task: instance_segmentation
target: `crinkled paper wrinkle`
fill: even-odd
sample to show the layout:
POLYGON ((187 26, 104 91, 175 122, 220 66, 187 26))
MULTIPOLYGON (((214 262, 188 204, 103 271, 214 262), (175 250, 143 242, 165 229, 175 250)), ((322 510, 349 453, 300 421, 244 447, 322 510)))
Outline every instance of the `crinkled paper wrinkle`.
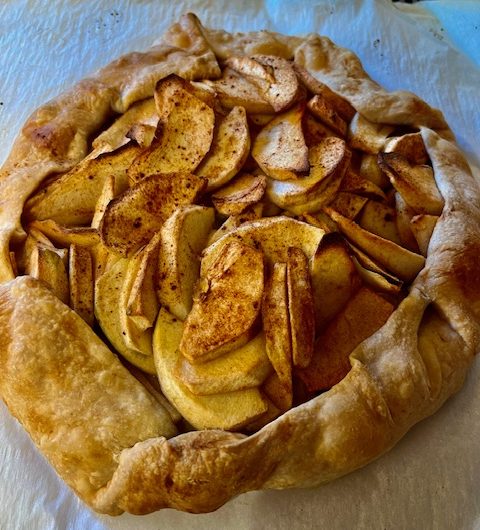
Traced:
POLYGON ((15 229, 20 230, 19 218, 24 200, 46 174, 73 164, 85 155, 85 136, 96 129, 112 108, 124 109, 135 100, 151 95, 157 77, 173 71, 164 64, 180 58, 191 49, 200 54, 186 60, 186 70, 173 70, 191 78, 208 70, 209 77, 219 75, 213 51, 221 59, 231 54, 273 53, 289 59, 294 58, 373 121, 426 127, 423 133, 431 159, 441 169, 439 182, 447 205, 454 202, 456 208, 446 209, 434 234, 435 247, 410 293, 384 327, 357 348, 351 357, 352 368, 348 375, 328 392, 286 413, 250 437, 219 431, 206 431, 186 433, 171 439, 153 438, 123 450, 110 480, 88 502, 97 511, 114 514, 123 512, 146 513, 167 507, 193 512, 206 512, 216 509, 233 496, 252 489, 309 486, 326 482, 365 465, 392 447, 412 425, 436 411, 450 395, 460 387, 479 344, 478 332, 467 332, 470 325, 478 329, 480 292, 468 295, 469 282, 467 271, 480 276, 474 256, 479 256, 480 214, 466 206, 466 198, 458 181, 465 182, 469 199, 480 196, 478 189, 473 186, 461 154, 453 144, 438 139, 449 131, 441 113, 407 92, 388 93, 369 79, 355 56, 324 38, 311 35, 306 38, 285 37, 269 32, 234 34, 203 29, 193 15, 186 15, 167 32, 162 45, 144 54, 130 54, 98 73, 91 84, 81 84, 65 95, 47 105, 50 121, 40 121, 43 109, 32 117, 18 140, 4 170, 3 188, 7 193, 0 215, 4 233, 0 279, 10 278, 12 273, 6 258, 9 238, 15 229), (443 260, 444 251, 456 256, 452 273, 443 260), (35 181, 15 199, 19 189, 18 180, 35 181), (70 131, 67 144, 63 145, 58 130, 70 131), (31 154, 23 167, 19 167, 20 154, 31 154), (454 231, 468 218, 468 230, 454 231), (93 116, 87 117, 86 108, 93 109, 93 116), (428 349, 421 337, 429 336, 428 349), (470 295, 476 306, 469 304, 470 295))

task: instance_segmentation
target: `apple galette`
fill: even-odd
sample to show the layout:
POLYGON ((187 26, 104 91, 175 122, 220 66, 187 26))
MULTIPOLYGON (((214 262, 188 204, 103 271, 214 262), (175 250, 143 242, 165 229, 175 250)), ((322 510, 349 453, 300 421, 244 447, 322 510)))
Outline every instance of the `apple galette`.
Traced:
POLYGON ((408 92, 387 93, 367 76, 354 54, 315 34, 300 38, 269 33, 233 34, 205 29, 191 13, 168 30, 161 43, 145 53, 128 54, 36 111, 24 126, 2 171, 0 222, 0 395, 65 481, 95 510, 111 514, 150 512, 165 507, 195 512, 212 511, 235 495, 252 489, 309 486, 323 483, 358 468, 390 449, 412 425, 435 411, 461 385, 480 342, 480 191, 440 112, 408 92))

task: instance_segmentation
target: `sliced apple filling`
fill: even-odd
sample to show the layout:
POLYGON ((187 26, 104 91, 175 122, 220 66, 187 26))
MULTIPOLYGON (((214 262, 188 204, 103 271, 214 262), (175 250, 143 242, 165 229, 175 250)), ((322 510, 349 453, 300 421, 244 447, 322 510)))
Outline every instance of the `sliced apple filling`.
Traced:
POLYGON ((59 299, 73 309, 107 341, 157 399, 167 399, 174 422, 184 418, 186 427, 254 431, 295 405, 335 386, 350 371, 350 353, 385 323, 423 267, 444 203, 419 130, 403 132, 391 124, 373 123, 356 111, 351 104, 296 64, 276 56, 228 57, 220 78, 188 81, 173 75, 158 81, 153 98, 137 103, 94 139, 91 153, 72 170, 47 183, 25 203, 23 219, 28 238, 11 250, 15 268, 46 283, 59 299))

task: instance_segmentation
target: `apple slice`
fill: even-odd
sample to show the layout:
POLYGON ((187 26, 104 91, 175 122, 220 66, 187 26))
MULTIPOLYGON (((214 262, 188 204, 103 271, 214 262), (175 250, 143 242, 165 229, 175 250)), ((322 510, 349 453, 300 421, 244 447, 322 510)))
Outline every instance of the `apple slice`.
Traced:
POLYGON ((209 395, 235 391, 260 386, 272 371, 272 366, 267 355, 264 335, 260 334, 245 345, 213 360, 198 364, 192 364, 182 356, 177 367, 176 375, 187 387, 193 393, 197 395, 209 395))
POLYGON ((260 311, 264 285, 264 262, 262 252, 239 241, 232 241, 224 247, 213 264, 200 279, 199 290, 194 297, 192 309, 185 322, 184 333, 180 344, 181 352, 190 362, 195 363, 209 361, 241 346, 250 340, 255 330, 260 311))
POLYGON ((262 251, 268 264, 272 265, 276 262, 287 262, 288 256, 288 248, 294 246, 302 249, 309 259, 314 253, 325 232, 321 229, 307 223, 301 222, 285 216, 279 216, 270 218, 264 218, 244 223, 231 232, 226 234, 204 250, 201 266, 201 275, 202 277, 222 251, 223 247, 233 241, 239 241, 262 251))
POLYGON ((20 271, 25 271, 28 266, 32 252, 37 252, 36 248, 39 243, 44 247, 56 251, 57 253, 61 252, 65 266, 67 266, 68 260, 68 253, 67 249, 57 249, 49 239, 40 231, 34 228, 29 227, 27 230, 27 236, 22 246, 16 253, 16 265, 20 271))
POLYGON ((68 226, 74 226, 90 224, 93 216, 98 199, 101 194, 106 178, 111 175, 115 175, 119 191, 126 190, 128 183, 125 172, 139 152, 138 146, 126 146, 121 149, 94 159, 86 159, 58 179, 39 191, 28 200, 25 206, 24 213, 27 220, 41 220, 50 219, 60 224, 68 226))
POLYGON ((210 191, 223 185, 233 178, 243 166, 250 151, 250 137, 246 113, 244 107, 234 107, 227 116, 217 118, 213 139, 210 151, 195 172, 198 176, 202 176, 208 180, 207 190, 210 191))
POLYGON ((262 315, 266 344, 266 351, 272 365, 278 377, 279 383, 284 389, 282 395, 289 396, 286 400, 281 401, 286 405, 285 410, 292 407, 292 345, 288 302, 287 279, 287 265, 283 263, 275 263, 270 277, 267 282, 262 307, 262 315))
POLYGON ((314 356, 309 366, 299 372, 299 376, 304 382, 308 390, 313 392, 327 390, 332 387, 345 377, 350 369, 349 356, 358 345, 378 330, 387 320, 396 307, 368 287, 361 287, 344 308, 331 322, 320 335, 316 341, 314 356))
POLYGON ((94 320, 94 292, 93 269, 92 257, 88 248, 73 244, 69 248, 69 280, 70 306, 88 325, 93 326, 94 320))
POLYGON ((120 259, 96 281, 95 288, 95 316, 103 332, 115 350, 127 360, 135 366, 148 373, 152 374, 156 373, 155 367, 152 356, 144 354, 127 347, 123 337, 121 325, 121 317, 120 313, 124 309, 120 306, 119 301, 127 272, 129 261, 128 259, 120 259))
POLYGON ((109 175, 105 180, 104 185, 101 192, 96 204, 94 214, 90 226, 95 229, 98 229, 106 209, 108 205, 115 196, 115 178, 113 175, 109 175))
POLYGON ((326 234, 333 232, 338 232, 338 228, 336 224, 327 214, 322 211, 311 213, 305 213, 300 216, 299 219, 308 223, 315 227, 322 229, 326 234))
POLYGON ((387 176, 383 172, 380 168, 377 161, 378 156, 376 155, 363 153, 360 162, 358 174, 363 178, 369 180, 382 190, 386 189, 390 186, 390 182, 387 176))
MULTIPOLYGON (((128 349, 149 356, 153 355, 152 346, 152 329, 145 328, 143 325, 137 325, 137 321, 129 317, 128 312, 128 304, 134 282, 139 277, 139 269, 142 262, 142 253, 144 248, 128 260, 128 261, 121 286, 119 296, 117 303, 119 306, 119 323, 122 335, 122 339, 128 349)), ((155 296, 152 282, 149 288, 152 288, 151 295, 155 296)))
POLYGON ((350 122, 353 118, 356 112, 353 106, 345 99, 336 93, 323 83, 318 80, 304 68, 293 61, 292 65, 297 76, 301 82, 309 91, 326 99, 346 122, 350 122))
POLYGON ((406 203, 400 193, 396 192, 395 195, 396 221, 398 232, 402 246, 414 252, 418 252, 419 248, 413 233, 411 224, 410 223, 412 218, 416 215, 414 210, 406 203))
POLYGON ((30 236, 32 240, 42 244, 44 246, 55 250, 55 247, 51 240, 40 230, 34 227, 30 223, 27 233, 27 237, 30 236))
POLYGON ((372 288, 377 291, 382 291, 397 297, 400 294, 403 282, 397 279, 392 279, 393 277, 389 275, 383 275, 377 272, 375 272, 366 268, 361 265, 359 260, 354 256, 352 256, 352 260, 360 277, 364 284, 372 288))
POLYGON ((267 125, 274 117, 274 115, 272 114, 249 114, 247 117, 249 121, 249 122, 253 127, 255 130, 255 127, 263 127, 267 125))
POLYGON ((184 324, 162 308, 159 313, 153 337, 153 345, 155 364, 162 391, 168 399, 178 410, 187 421, 196 429, 213 429, 236 430, 253 421, 267 411, 267 404, 263 399, 258 389, 253 388, 218 394, 199 396, 192 393, 175 375, 178 365, 181 361, 180 344, 184 334, 184 324))
POLYGON ((280 112, 291 106, 296 99, 299 89, 299 83, 296 75, 290 62, 280 57, 271 55, 255 55, 251 57, 232 57, 226 60, 226 65, 231 68, 237 71, 258 87, 262 96, 273 108, 275 112, 280 112))
POLYGON ((145 178, 110 202, 102 219, 99 229, 103 243, 113 252, 122 257, 132 256, 139 248, 147 243, 156 232, 160 230, 164 222, 179 206, 193 203, 206 185, 206 180, 192 174, 186 173, 155 174, 145 178))
POLYGON ((341 187, 341 191, 355 194, 367 197, 367 198, 380 200, 386 200, 387 197, 381 188, 371 181, 359 175, 349 168, 346 172, 345 176, 342 181, 341 187))
POLYGON ((346 122, 337 112, 334 106, 325 98, 319 95, 316 95, 308 101, 307 106, 311 113, 336 134, 342 138, 346 137, 348 126, 346 122))
POLYGON ((308 177, 302 177, 295 179, 281 181, 270 179, 267 184, 267 195, 273 203, 296 214, 319 210, 324 205, 331 201, 339 187, 347 169, 351 157, 351 153, 342 139, 334 137, 327 137, 309 150, 310 173, 308 177))
POLYGON ((407 158, 411 164, 416 165, 426 164, 429 159, 420 131, 416 133, 411 133, 396 137, 388 138, 383 147, 383 151, 387 153, 395 152, 407 158))
POLYGON ((314 198, 296 205, 289 205, 282 214, 293 217, 297 217, 312 213, 318 213, 325 205, 330 203, 336 195, 341 183, 341 178, 337 177, 329 181, 329 185, 322 190, 318 190, 318 194, 314 198))
POLYGON ((142 345, 145 330, 153 327, 158 314, 159 304, 155 290, 158 267, 158 259, 161 237, 161 233, 157 232, 145 247, 136 254, 130 261, 127 272, 124 286, 120 300, 120 304, 124 309, 122 313, 123 328, 126 332, 125 341, 128 346, 141 352, 150 351, 149 346, 142 345), (140 337, 142 342, 138 343, 134 337, 140 337))
POLYGON ((93 150, 87 158, 95 158, 101 154, 115 151, 128 143, 134 138, 141 147, 145 147, 151 143, 139 141, 139 131, 138 126, 146 126, 155 131, 158 123, 159 117, 156 108, 154 98, 148 98, 133 105, 123 114, 107 129, 94 139, 92 143, 93 150))
POLYGON ((440 215, 443 209, 444 201, 439 191, 435 181, 432 168, 424 165, 411 165, 409 161, 401 155, 396 153, 380 153, 378 157, 378 162, 380 167, 386 173, 395 189, 400 193, 407 204, 418 213, 423 213, 431 215, 440 215))
POLYGON ((127 134, 128 138, 133 140, 143 149, 150 147, 156 136, 157 126, 150 125, 141 123, 135 123, 130 129, 127 134))
POLYGON ((371 271, 384 277, 392 284, 404 284, 401 280, 388 272, 383 268, 375 261, 371 258, 364 252, 354 245, 349 241, 346 242, 351 252, 352 260, 354 257, 365 270, 371 271))
POLYGON ((356 218, 369 199, 349 192, 339 192, 332 201, 329 205, 330 207, 338 212, 342 215, 352 220, 356 218))
POLYGON ((95 283, 99 277, 100 278, 102 274, 111 268, 117 261, 121 259, 120 257, 112 253, 101 241, 99 244, 91 247, 90 246, 93 259, 94 279, 95 283))
POLYGON ((40 221, 34 221, 30 223, 29 230, 35 229, 41 232, 56 245, 67 249, 72 244, 77 244, 84 247, 92 247, 96 245, 100 242, 100 237, 98 232, 96 229, 88 227, 83 227, 67 228, 58 224, 57 222, 51 219, 48 219, 40 221))
POLYGON ((362 211, 357 220, 358 224, 364 229, 385 239, 392 241, 398 245, 402 245, 398 231, 396 221, 396 210, 386 204, 375 201, 369 200, 362 210, 362 211))
POLYGON ((210 234, 206 246, 206 248, 228 233, 232 232, 242 224, 249 221, 262 218, 262 213, 264 209, 264 203, 258 203, 246 209, 241 213, 229 216, 221 226, 210 234))
POLYGON ((342 238, 338 233, 334 232, 325 236, 310 261, 310 273, 314 304, 316 331, 321 330, 346 304, 360 286, 359 278, 355 266, 342 238))
POLYGON ((336 222, 341 231, 347 238, 398 277, 403 280, 408 281, 412 281, 424 266, 425 262, 425 258, 406 249, 389 240, 380 237, 365 230, 354 222, 342 216, 330 208, 325 208, 326 213, 336 222))
POLYGON ((222 114, 224 111, 223 107, 219 104, 215 90, 209 85, 205 82, 199 81, 194 81, 190 80, 188 85, 188 90, 197 98, 205 103, 212 108, 213 108, 215 112, 222 114))
POLYGON ((28 260, 26 263, 25 273, 44 282, 51 290, 59 300, 68 305, 69 299, 68 274, 61 254, 54 249, 49 248, 36 241, 32 245, 29 254, 28 260))
POLYGON ((192 299, 194 288, 199 276, 201 253, 205 247, 208 236, 213 226, 214 220, 214 209, 198 206, 186 206, 175 211, 164 224, 161 231, 161 242, 159 252, 157 288, 158 298, 163 306, 171 313, 178 318, 185 320, 192 307, 192 299))
POLYGON ((302 121, 302 127, 306 144, 308 148, 313 147, 325 138, 332 136, 337 136, 330 129, 323 124, 316 120, 309 112, 305 112, 302 121))
POLYGON ((411 222, 411 226, 413 234, 418 244, 418 246, 422 255, 427 256, 429 243, 435 227, 439 217, 432 215, 417 215, 412 218, 411 222))
POLYGON ((158 256, 160 247, 161 235, 158 231, 149 242, 133 260, 138 260, 138 266, 133 266, 132 269, 136 269, 136 273, 133 279, 127 301, 126 312, 129 320, 133 321, 138 329, 145 330, 154 326, 158 313, 159 305, 155 289, 155 283, 158 266, 158 256))
POLYGON ((158 82, 155 91, 155 102, 160 117, 159 126, 160 131, 158 140, 154 140, 151 146, 143 150, 135 159, 128 170, 129 182, 133 184, 152 174, 176 172, 191 172, 195 170, 209 150, 212 143, 215 118, 213 109, 192 94, 188 82, 177 76, 171 75, 158 82))
POLYGON ((286 386, 279 376, 277 372, 273 372, 266 380, 261 389, 266 396, 280 412, 284 412, 292 408, 293 394, 292 384, 286 386))
POLYGON ((292 347, 292 357, 293 365, 299 367, 306 367, 311 360, 313 353, 313 347, 315 335, 315 312, 313 295, 308 263, 308 259, 300 248, 292 247, 288 249, 287 274, 288 307, 291 337, 292 347))
POLYGON ((303 133, 302 122, 305 106, 304 104, 298 104, 290 110, 277 116, 260 131, 253 144, 252 155, 264 173, 274 179, 281 180, 294 179, 298 177, 297 173, 308 171, 310 167, 308 157, 308 152, 303 133))
POLYGON ((222 70, 222 77, 216 80, 204 80, 204 83, 213 88, 221 104, 226 108, 230 109, 239 106, 243 106, 248 114, 273 114, 274 110, 262 95, 256 85, 231 68, 227 67, 222 70))
POLYGON ((266 178, 264 174, 255 175, 247 173, 243 173, 237 177, 228 185, 222 188, 212 195, 212 201, 217 211, 223 215, 233 215, 242 213, 247 207, 259 202, 262 198, 264 194, 266 186, 266 178))
POLYGON ((359 113, 357 112, 350 123, 348 131, 348 138, 349 144, 352 148, 357 149, 370 154, 376 154, 382 149, 389 134, 394 130, 395 126, 373 123, 359 113))

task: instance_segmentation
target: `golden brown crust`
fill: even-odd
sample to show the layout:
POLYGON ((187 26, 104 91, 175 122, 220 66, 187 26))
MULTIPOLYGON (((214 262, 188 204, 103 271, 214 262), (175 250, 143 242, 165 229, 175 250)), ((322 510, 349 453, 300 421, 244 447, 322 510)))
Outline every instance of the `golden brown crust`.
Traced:
POLYGON ((70 486, 87 501, 91 501, 96 491, 107 483, 116 467, 118 454, 138 441, 158 436, 173 436, 177 432, 169 415, 150 395, 76 313, 72 311, 39 282, 26 275, 0 286, 0 335, 3 346, 0 355, 2 374, 0 381, 0 393, 12 413, 25 427, 36 444, 70 486))
MULTIPOLYGON (((62 459, 58 446, 69 438, 66 433, 48 434, 28 406, 33 392, 41 388, 35 372, 43 368, 50 351, 58 353, 53 343, 28 358, 28 370, 22 366, 30 336, 43 330, 44 322, 34 318, 28 324, 13 317, 21 299, 33 301, 40 288, 33 280, 17 279, 0 287, 0 334, 2 341, 0 391, 12 413, 19 418, 59 472, 95 510, 107 513, 147 513, 167 506, 196 513, 214 510, 233 496, 252 489, 310 486, 326 482, 367 464, 392 447, 412 425, 436 411, 461 385, 480 342, 480 293, 478 256, 480 248, 480 190, 458 148, 443 138, 452 136, 441 114, 412 94, 404 92, 387 93, 368 77, 355 55, 314 34, 305 38, 285 37, 267 32, 231 35, 224 32, 204 30, 193 15, 187 15, 167 32, 162 43, 145 54, 133 54, 121 59, 39 110, 28 120, 2 172, 0 280, 13 278, 8 252, 10 238, 21 235, 20 215, 26 198, 48 173, 67 170, 86 154, 86 139, 113 110, 123 112, 135 101, 152 94, 155 80, 173 72, 189 77, 218 75, 218 67, 213 52, 222 59, 231 54, 276 54, 294 60, 346 99, 372 122, 419 126, 445 205, 432 237, 426 264, 403 302, 380 330, 358 346, 351 356, 352 369, 342 381, 326 393, 286 413, 250 437, 215 430, 192 432, 167 440, 154 430, 117 446, 107 437, 97 446, 99 429, 90 424, 89 433, 92 451, 99 449, 98 469, 78 460, 62 459), (20 386, 15 377, 28 384, 20 386)), ((86 333, 87 325, 65 308, 48 312, 49 324, 63 330, 66 321, 75 323, 61 344, 65 362, 73 362, 70 341, 77 344, 86 333)), ((63 408, 62 418, 67 416, 72 407, 68 397, 57 397, 62 384, 52 375, 57 396, 45 400, 45 418, 52 414, 57 403, 63 408)), ((77 369, 77 384, 86 384, 92 375, 77 369)), ((156 411, 144 411, 145 422, 154 421, 156 411)))

